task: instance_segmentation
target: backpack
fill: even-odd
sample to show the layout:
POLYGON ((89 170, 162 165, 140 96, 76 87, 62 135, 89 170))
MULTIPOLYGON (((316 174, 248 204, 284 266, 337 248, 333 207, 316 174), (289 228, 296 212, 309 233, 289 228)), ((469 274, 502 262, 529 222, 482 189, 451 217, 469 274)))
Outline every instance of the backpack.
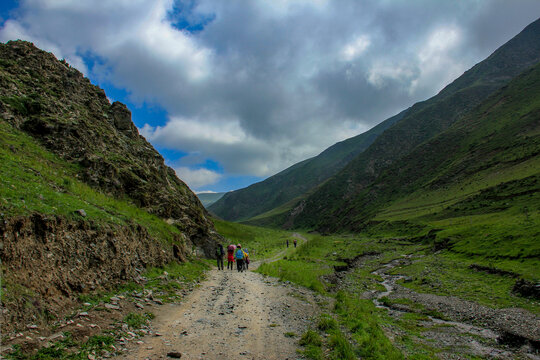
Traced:
POLYGON ((242 250, 240 249, 239 248, 236 252, 236 259, 242 259, 244 258, 244 254, 242 250))
POLYGON ((216 256, 223 256, 223 251, 222 247, 218 246, 216 249, 216 253, 215 251, 216 256))

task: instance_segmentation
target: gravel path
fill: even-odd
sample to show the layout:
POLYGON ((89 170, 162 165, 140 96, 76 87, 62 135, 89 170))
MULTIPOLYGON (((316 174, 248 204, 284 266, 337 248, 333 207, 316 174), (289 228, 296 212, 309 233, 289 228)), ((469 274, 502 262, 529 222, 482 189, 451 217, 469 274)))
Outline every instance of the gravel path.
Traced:
POLYGON ((236 271, 213 269, 208 274, 208 279, 204 282, 180 304, 169 304, 161 307, 152 323, 152 334, 142 338, 140 342, 129 346, 128 351, 116 359, 168 359, 168 354, 179 353, 183 359, 301 359, 297 353, 299 336, 307 329, 313 317, 317 316, 320 311, 318 303, 326 299, 307 290, 249 271, 240 273, 236 271))

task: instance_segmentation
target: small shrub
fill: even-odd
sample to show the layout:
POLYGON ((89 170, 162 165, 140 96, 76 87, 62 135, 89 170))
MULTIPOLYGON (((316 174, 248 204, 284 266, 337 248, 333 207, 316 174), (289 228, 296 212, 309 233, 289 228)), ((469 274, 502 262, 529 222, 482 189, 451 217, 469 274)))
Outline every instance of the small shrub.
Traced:
POLYGON ((147 318, 143 315, 131 312, 122 320, 132 329, 140 328, 147 323, 147 318))
POLYGON ((336 332, 330 337, 329 344, 332 349, 332 359, 341 360, 352 360, 357 359, 353 348, 349 341, 348 341, 340 331, 336 332))
POLYGON ((316 332, 310 329, 308 329, 302 336, 300 340, 299 339, 299 344, 302 346, 306 346, 310 345, 319 347, 322 345, 322 341, 320 335, 316 332))
POLYGON ((330 330, 334 330, 338 328, 338 325, 336 320, 329 315, 327 314, 322 314, 320 318, 317 326, 319 330, 328 332, 330 330))

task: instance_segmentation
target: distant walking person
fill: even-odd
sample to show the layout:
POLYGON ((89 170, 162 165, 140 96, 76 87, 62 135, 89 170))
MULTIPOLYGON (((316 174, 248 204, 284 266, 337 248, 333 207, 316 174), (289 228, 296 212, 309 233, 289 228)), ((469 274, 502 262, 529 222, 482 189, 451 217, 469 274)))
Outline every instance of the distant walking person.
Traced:
POLYGON ((287 249, 289 246, 289 238, 288 240, 287 238, 286 243, 287 249))
POLYGON ((236 247, 235 245, 229 245, 227 249, 227 255, 228 269, 233 270, 234 262, 234 254, 236 247))
POLYGON ((293 241, 294 245, 295 249, 297 245, 297 240, 296 237, 293 241))
POLYGON ((222 244, 218 244, 216 248, 216 254, 217 264, 218 270, 224 270, 224 264, 223 259, 224 253, 225 255, 224 249, 222 244))
POLYGON ((244 260, 244 253, 242 249, 240 244, 238 244, 237 247, 235 255, 235 259, 237 264, 237 268, 238 272, 243 272, 244 260))
POLYGON ((244 267, 247 271, 249 266, 250 261, 249 256, 249 252, 247 248, 245 248, 243 249, 244 255, 244 267))

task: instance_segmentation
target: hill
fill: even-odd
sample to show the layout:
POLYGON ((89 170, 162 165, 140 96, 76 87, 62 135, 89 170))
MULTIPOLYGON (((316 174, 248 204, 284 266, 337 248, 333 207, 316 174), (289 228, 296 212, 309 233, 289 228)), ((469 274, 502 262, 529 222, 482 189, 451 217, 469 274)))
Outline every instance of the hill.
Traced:
POLYGON ((360 204, 364 198, 367 202, 371 196, 370 187, 383 172, 391 166, 401 166, 401 160, 418 146, 444 131, 496 91, 505 85, 514 77, 540 60, 540 20, 537 20, 483 61, 473 67, 431 99, 414 105, 402 119, 377 138, 371 146, 353 160, 337 175, 325 183, 305 200, 298 203, 290 213, 287 223, 297 227, 324 229, 326 231, 337 231, 358 228, 359 224, 353 225, 350 216, 344 212, 353 203, 360 204))
POLYGON ((335 174, 357 155, 370 146, 377 137, 405 115, 407 110, 388 119, 366 132, 338 143, 330 147, 317 156, 300 162, 273 176, 263 181, 242 189, 230 192, 214 204, 209 206, 209 210, 225 220, 234 221, 242 221, 259 215, 283 205, 314 188, 335 174))
POLYGON ((0 224, 2 273, 3 330, 23 325, 25 318, 40 322, 63 315, 80 294, 110 289, 131 280, 140 279, 140 272, 149 266, 160 266, 172 261, 184 261, 193 251, 210 254, 218 236, 198 199, 164 162, 160 154, 140 135, 131 120, 131 112, 120 102, 110 104, 103 90, 93 85, 79 71, 25 41, 12 41, 0 46, 0 174, 3 182, 0 191, 0 224))
POLYGON ((341 210, 333 213, 331 220, 340 227, 354 231, 373 232, 398 230, 401 234, 414 233, 420 238, 425 237, 460 252, 500 258, 509 257, 539 258, 540 244, 533 239, 539 239, 540 205, 540 63, 518 77, 444 132, 418 147, 395 165, 386 170, 358 196, 346 202, 341 210))
POLYGON ((197 196, 201 202, 204 207, 206 208, 208 207, 223 197, 226 193, 222 192, 223 193, 201 193, 197 194, 197 196))

